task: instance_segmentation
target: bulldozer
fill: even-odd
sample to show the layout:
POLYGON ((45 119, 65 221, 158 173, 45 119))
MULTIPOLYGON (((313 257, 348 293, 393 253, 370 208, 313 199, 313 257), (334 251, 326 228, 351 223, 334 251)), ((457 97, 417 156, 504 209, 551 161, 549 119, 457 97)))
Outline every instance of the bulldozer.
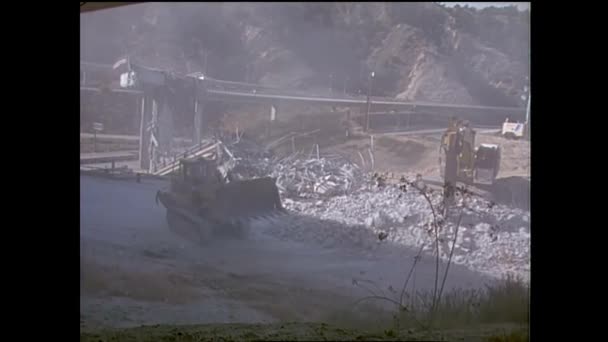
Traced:
POLYGON ((441 139, 439 163, 441 175, 445 183, 455 184, 459 182, 469 185, 483 184, 486 185, 492 185, 497 177, 500 165, 501 151, 500 146, 495 144, 485 144, 475 147, 475 142, 476 132, 470 126, 468 122, 453 118, 448 128, 441 139))
POLYGON ((184 159, 180 160, 178 169, 170 175, 170 185, 168 190, 159 190, 156 197, 157 203, 161 203, 166 209, 167 222, 170 229, 175 233, 190 240, 197 240, 202 243, 207 242, 213 235, 240 237, 247 233, 248 222, 253 219, 279 215, 287 212, 282 205, 275 178, 267 177, 245 180, 236 180, 228 174, 220 172, 216 162, 202 157, 194 159, 184 159))

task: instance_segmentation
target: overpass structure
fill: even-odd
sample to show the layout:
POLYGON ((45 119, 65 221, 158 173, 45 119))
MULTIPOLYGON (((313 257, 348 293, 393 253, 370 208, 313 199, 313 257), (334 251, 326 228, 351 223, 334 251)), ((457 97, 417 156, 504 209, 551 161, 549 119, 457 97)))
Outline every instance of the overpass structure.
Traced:
POLYGON ((187 108, 192 108, 194 142, 201 141, 205 122, 205 104, 211 102, 268 104, 270 120, 275 120, 279 114, 277 110, 289 105, 299 104, 340 107, 346 107, 360 110, 360 115, 369 118, 370 108, 379 111, 399 113, 403 112, 441 116, 456 116, 470 120, 473 124, 488 125, 500 125, 507 117, 513 120, 525 120, 526 108, 455 105, 425 102, 406 102, 391 98, 319 94, 298 90, 280 88, 248 83, 219 80, 207 77, 199 73, 184 75, 177 75, 168 71, 131 63, 125 60, 126 69, 120 74, 116 71, 118 63, 113 66, 100 64, 81 62, 81 92, 99 92, 103 91, 129 93, 141 98, 137 115, 141 116, 140 125, 140 147, 139 156, 142 169, 157 171, 160 156, 166 152, 165 140, 161 136, 170 136, 172 132, 161 132, 161 121, 187 108), (95 70, 105 70, 121 81, 119 86, 116 81, 101 86, 91 81, 87 82, 87 73, 95 70), (183 102, 190 102, 191 106, 184 106, 183 102))
MULTIPOLYGON (((159 87, 165 84, 165 77, 172 77, 185 82, 196 82, 204 84, 201 88, 207 101, 212 101, 269 104, 280 104, 299 103, 311 105, 317 105, 347 107, 364 107, 368 104, 366 96, 335 96, 324 94, 317 94, 307 91, 274 87, 242 82, 227 81, 203 77, 196 73, 180 77, 163 70, 134 65, 134 73, 141 75, 145 74, 143 82, 153 79, 159 87)), ((373 108, 379 110, 402 112, 407 111, 416 111, 430 114, 463 115, 473 120, 478 116, 493 119, 497 119, 502 123, 507 116, 516 120, 525 118, 527 108, 513 107, 481 106, 412 101, 402 101, 392 98, 371 96, 370 101, 373 108)), ((135 85, 131 87, 111 87, 110 91, 143 95, 145 84, 135 85)), ((81 62, 81 67, 111 69, 111 65, 81 62)), ((81 91, 100 91, 102 89, 81 84, 81 91)), ((86 80, 86 71, 82 73, 86 80)))

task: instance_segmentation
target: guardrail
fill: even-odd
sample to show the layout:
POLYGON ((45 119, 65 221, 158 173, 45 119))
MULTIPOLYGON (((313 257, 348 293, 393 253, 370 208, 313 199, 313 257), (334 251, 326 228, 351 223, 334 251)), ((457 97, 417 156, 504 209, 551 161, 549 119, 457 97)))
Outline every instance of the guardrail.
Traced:
POLYGON ((163 176, 168 174, 175 170, 179 165, 181 159, 188 159, 195 158, 201 156, 206 158, 210 158, 213 154, 215 149, 222 143, 218 141, 201 141, 200 143, 188 149, 184 152, 177 154, 173 156, 173 161, 166 165, 162 167, 157 171, 152 174, 159 176, 163 176))

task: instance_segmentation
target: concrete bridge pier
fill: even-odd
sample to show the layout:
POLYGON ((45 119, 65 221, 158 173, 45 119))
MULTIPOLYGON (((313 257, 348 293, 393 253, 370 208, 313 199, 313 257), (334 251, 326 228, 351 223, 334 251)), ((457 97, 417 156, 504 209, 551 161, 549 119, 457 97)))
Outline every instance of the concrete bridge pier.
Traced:
POLYGON ((205 117, 205 109, 208 97, 206 83, 206 81, 202 80, 196 80, 194 91, 194 110, 193 133, 193 144, 197 144, 201 142, 206 129, 207 121, 205 117))
POLYGON ((155 106, 153 98, 147 94, 144 94, 141 98, 139 108, 140 122, 139 145, 139 159, 140 169, 144 170, 148 170, 150 167, 150 157, 149 153, 148 148, 150 141, 150 135, 148 129, 148 127, 152 118, 152 112, 153 106, 155 106))
POLYGON ((174 127, 174 115, 177 111, 179 107, 176 106, 174 99, 169 97, 167 93, 163 93, 157 100, 159 104, 157 118, 152 133, 156 141, 152 146, 153 150, 153 170, 154 172, 163 167, 169 162, 170 156, 173 149, 174 127))
POLYGON ((149 161, 147 171, 150 172, 154 172, 156 168, 158 145, 159 145, 158 136, 158 130, 159 112, 162 104, 161 104, 157 96, 152 97, 151 116, 150 120, 146 127, 145 135, 147 139, 147 145, 144 147, 147 149, 148 159, 149 161))
POLYGON ((154 91, 145 91, 141 99, 140 112, 139 156, 140 168, 154 173, 161 166, 163 155, 166 155, 171 149, 173 134, 173 109, 169 100, 161 89, 157 89, 154 91))

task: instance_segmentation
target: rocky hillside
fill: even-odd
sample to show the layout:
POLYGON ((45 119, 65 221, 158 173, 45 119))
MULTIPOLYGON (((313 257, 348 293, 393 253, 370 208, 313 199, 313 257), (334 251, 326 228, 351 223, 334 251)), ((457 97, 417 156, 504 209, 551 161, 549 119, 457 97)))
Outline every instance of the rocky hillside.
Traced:
POLYGON ((523 105, 522 95, 528 82, 530 16, 529 11, 521 12, 514 7, 477 9, 459 7, 449 8, 432 3, 183 3, 177 4, 148 3, 81 15, 81 59, 109 64, 127 53, 144 63, 181 72, 206 70, 210 76, 222 79, 243 81, 247 80, 285 87, 351 93, 366 92, 368 72, 375 71, 373 94, 412 100, 433 101, 451 103, 493 105, 523 105))

